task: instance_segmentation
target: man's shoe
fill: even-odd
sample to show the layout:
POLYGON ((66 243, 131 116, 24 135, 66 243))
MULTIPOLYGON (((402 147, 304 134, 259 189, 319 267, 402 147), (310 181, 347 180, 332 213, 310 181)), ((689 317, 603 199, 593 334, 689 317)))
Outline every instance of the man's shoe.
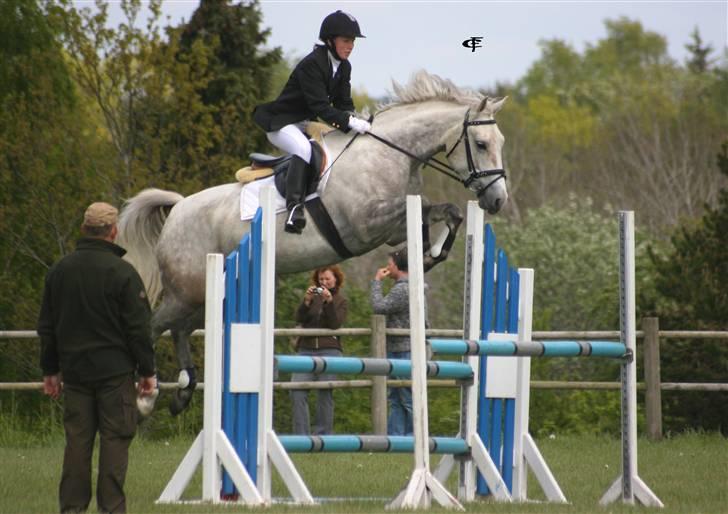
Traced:
POLYGON ((304 211, 304 203, 300 203, 293 206, 289 213, 288 217, 285 224, 285 231, 290 233, 301 234, 306 222, 304 211))

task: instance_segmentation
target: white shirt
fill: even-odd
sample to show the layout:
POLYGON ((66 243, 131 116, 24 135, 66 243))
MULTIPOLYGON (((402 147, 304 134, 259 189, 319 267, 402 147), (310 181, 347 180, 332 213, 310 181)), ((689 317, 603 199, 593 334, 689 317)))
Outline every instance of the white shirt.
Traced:
POLYGON ((332 77, 335 75, 341 62, 342 61, 338 60, 330 50, 328 50, 329 62, 331 63, 332 69, 332 77))

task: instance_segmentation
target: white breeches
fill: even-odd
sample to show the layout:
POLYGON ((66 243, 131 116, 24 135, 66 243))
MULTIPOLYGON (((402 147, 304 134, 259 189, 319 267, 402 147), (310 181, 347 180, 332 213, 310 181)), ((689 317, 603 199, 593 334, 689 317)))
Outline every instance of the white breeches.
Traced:
POLYGON ((277 131, 267 132, 267 137, 270 142, 284 152, 297 155, 307 163, 310 163, 311 155, 311 148, 309 140, 302 132, 303 124, 289 124, 277 131))

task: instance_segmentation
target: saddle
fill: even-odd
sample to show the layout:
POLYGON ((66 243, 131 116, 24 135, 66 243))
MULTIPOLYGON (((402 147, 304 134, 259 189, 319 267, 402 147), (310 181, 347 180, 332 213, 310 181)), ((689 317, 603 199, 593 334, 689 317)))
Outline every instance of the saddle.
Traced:
MULTIPOLYGON (((291 156, 287 155, 277 157, 261 153, 251 153, 249 156, 251 160, 251 165, 237 170, 235 174, 236 180, 244 185, 250 182, 275 175, 276 188, 285 197, 285 178, 291 156)), ((315 175, 313 182, 317 186, 321 176, 326 169, 326 156, 323 150, 323 136, 334 129, 323 123, 311 122, 306 126, 306 133, 309 137, 312 148, 312 161, 309 167, 309 175, 315 175), (310 173, 312 169, 318 172, 310 173)), ((311 193, 310 184, 307 193, 311 193)))

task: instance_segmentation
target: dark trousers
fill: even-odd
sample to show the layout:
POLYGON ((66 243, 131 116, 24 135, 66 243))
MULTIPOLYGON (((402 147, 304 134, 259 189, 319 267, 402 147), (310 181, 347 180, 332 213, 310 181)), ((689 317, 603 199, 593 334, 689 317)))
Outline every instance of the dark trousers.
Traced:
POLYGON ((59 490, 60 512, 82 512, 87 509, 91 499, 91 475, 93 451, 96 432, 100 434, 100 446, 96 497, 99 511, 105 513, 122 513, 127 510, 123 488, 128 465, 128 449, 136 431, 137 421, 136 394, 133 375, 129 374, 91 383, 79 384, 64 384, 64 424, 66 439, 62 476, 59 490))

